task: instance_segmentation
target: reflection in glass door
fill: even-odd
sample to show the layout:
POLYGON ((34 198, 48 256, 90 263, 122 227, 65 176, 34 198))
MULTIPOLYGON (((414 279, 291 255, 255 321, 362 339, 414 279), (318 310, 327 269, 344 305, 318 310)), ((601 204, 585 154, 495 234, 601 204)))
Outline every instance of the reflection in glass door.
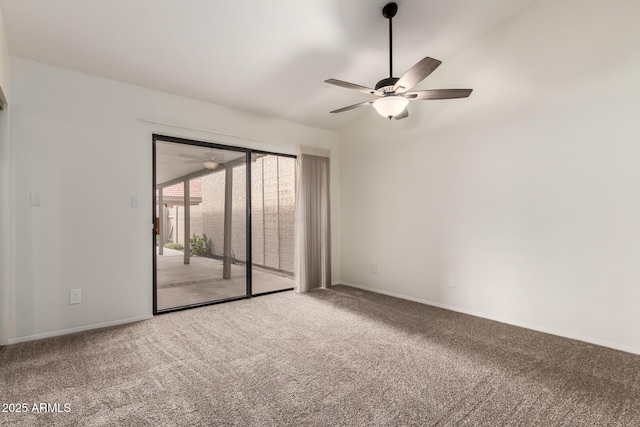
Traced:
POLYGON ((247 150, 237 149, 167 137, 154 136, 155 234, 155 263, 154 312, 166 311, 248 296, 246 227, 248 219, 247 211, 246 170, 247 150))

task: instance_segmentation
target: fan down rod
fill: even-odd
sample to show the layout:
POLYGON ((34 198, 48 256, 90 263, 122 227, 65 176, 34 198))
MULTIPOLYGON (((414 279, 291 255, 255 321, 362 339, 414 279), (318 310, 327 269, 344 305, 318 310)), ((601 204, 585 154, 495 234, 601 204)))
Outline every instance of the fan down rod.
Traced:
POLYGON ((386 4, 382 11, 383 16, 389 20, 389 78, 393 78, 393 71, 392 50, 392 18, 396 15, 398 8, 397 4, 394 2, 386 4))

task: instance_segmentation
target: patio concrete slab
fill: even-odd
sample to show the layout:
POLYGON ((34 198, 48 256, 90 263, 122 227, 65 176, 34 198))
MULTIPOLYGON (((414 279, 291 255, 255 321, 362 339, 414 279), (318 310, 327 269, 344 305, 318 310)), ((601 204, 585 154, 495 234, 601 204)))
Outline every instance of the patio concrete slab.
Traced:
MULTIPOLYGON (((231 264, 231 279, 222 279, 223 265, 222 261, 210 258, 194 256, 190 258, 190 264, 184 264, 183 252, 164 248, 164 255, 157 255, 157 307, 159 311, 165 309, 241 296, 246 295, 246 266, 241 264, 231 264)), ((252 271, 252 285, 254 294, 284 289, 293 288, 293 278, 266 270, 254 267, 252 271)))

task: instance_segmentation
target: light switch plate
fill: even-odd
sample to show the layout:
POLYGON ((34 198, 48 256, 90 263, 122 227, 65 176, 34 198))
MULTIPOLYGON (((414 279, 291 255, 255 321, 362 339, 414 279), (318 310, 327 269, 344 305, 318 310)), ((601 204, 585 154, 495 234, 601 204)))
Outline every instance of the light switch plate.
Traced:
POLYGON ((450 276, 448 280, 448 286, 451 288, 456 288, 457 284, 457 277, 453 276, 450 276))
POLYGON ((81 289, 71 289, 69 292, 69 304, 80 304, 81 302, 81 289))
POLYGON ((131 208, 139 208, 139 200, 138 196, 134 195, 135 196, 131 196, 131 208))

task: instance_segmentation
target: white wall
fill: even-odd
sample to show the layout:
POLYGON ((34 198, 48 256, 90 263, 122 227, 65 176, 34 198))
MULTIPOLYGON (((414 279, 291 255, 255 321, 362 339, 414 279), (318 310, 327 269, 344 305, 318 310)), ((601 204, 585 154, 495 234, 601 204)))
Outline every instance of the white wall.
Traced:
MULTIPOLYGON (((10 177, 9 170, 9 147, 8 130, 9 126, 8 115, 8 104, 0 114, 0 345, 6 344, 8 334, 6 317, 8 312, 8 289, 10 266, 10 254, 8 250, 9 238, 8 231, 9 225, 9 196, 10 186, 9 181, 10 177)), ((3 18, 0 9, 0 97, 4 97, 6 103, 9 98, 9 57, 3 18)))
POLYGON ((636 48, 640 35, 640 2, 630 1, 541 1, 507 25, 497 29, 444 64, 420 88, 469 87, 476 89, 470 99, 411 103, 409 120, 388 122, 371 111, 361 122, 341 133, 342 191, 342 276, 343 282, 625 350, 640 354, 640 142, 640 49, 636 48), (451 276, 457 277, 456 288, 446 286, 451 276), (370 273, 370 264, 377 264, 378 274, 370 273))
POLYGON ((10 98, 9 89, 9 52, 6 37, 4 22, 2 12, 0 9, 0 88, 2 88, 2 92, 7 100, 10 98))
POLYGON ((340 270, 339 179, 338 133, 303 126, 271 118, 255 115, 12 57, 11 62, 12 108, 11 124, 12 162, 15 184, 13 206, 15 217, 15 248, 15 272, 9 341, 14 342, 107 324, 148 317, 152 312, 151 133, 160 133, 246 146, 284 153, 294 153, 297 143, 331 149, 333 165, 332 178, 335 259, 334 272, 336 279, 340 270), (252 142, 141 122, 140 117, 284 143, 285 146, 252 142), (81 288, 83 302, 78 305, 68 305, 68 291, 73 288, 81 288), (30 192, 40 193, 42 206, 30 207, 30 192), (131 195, 139 195, 141 208, 130 209, 131 195))

